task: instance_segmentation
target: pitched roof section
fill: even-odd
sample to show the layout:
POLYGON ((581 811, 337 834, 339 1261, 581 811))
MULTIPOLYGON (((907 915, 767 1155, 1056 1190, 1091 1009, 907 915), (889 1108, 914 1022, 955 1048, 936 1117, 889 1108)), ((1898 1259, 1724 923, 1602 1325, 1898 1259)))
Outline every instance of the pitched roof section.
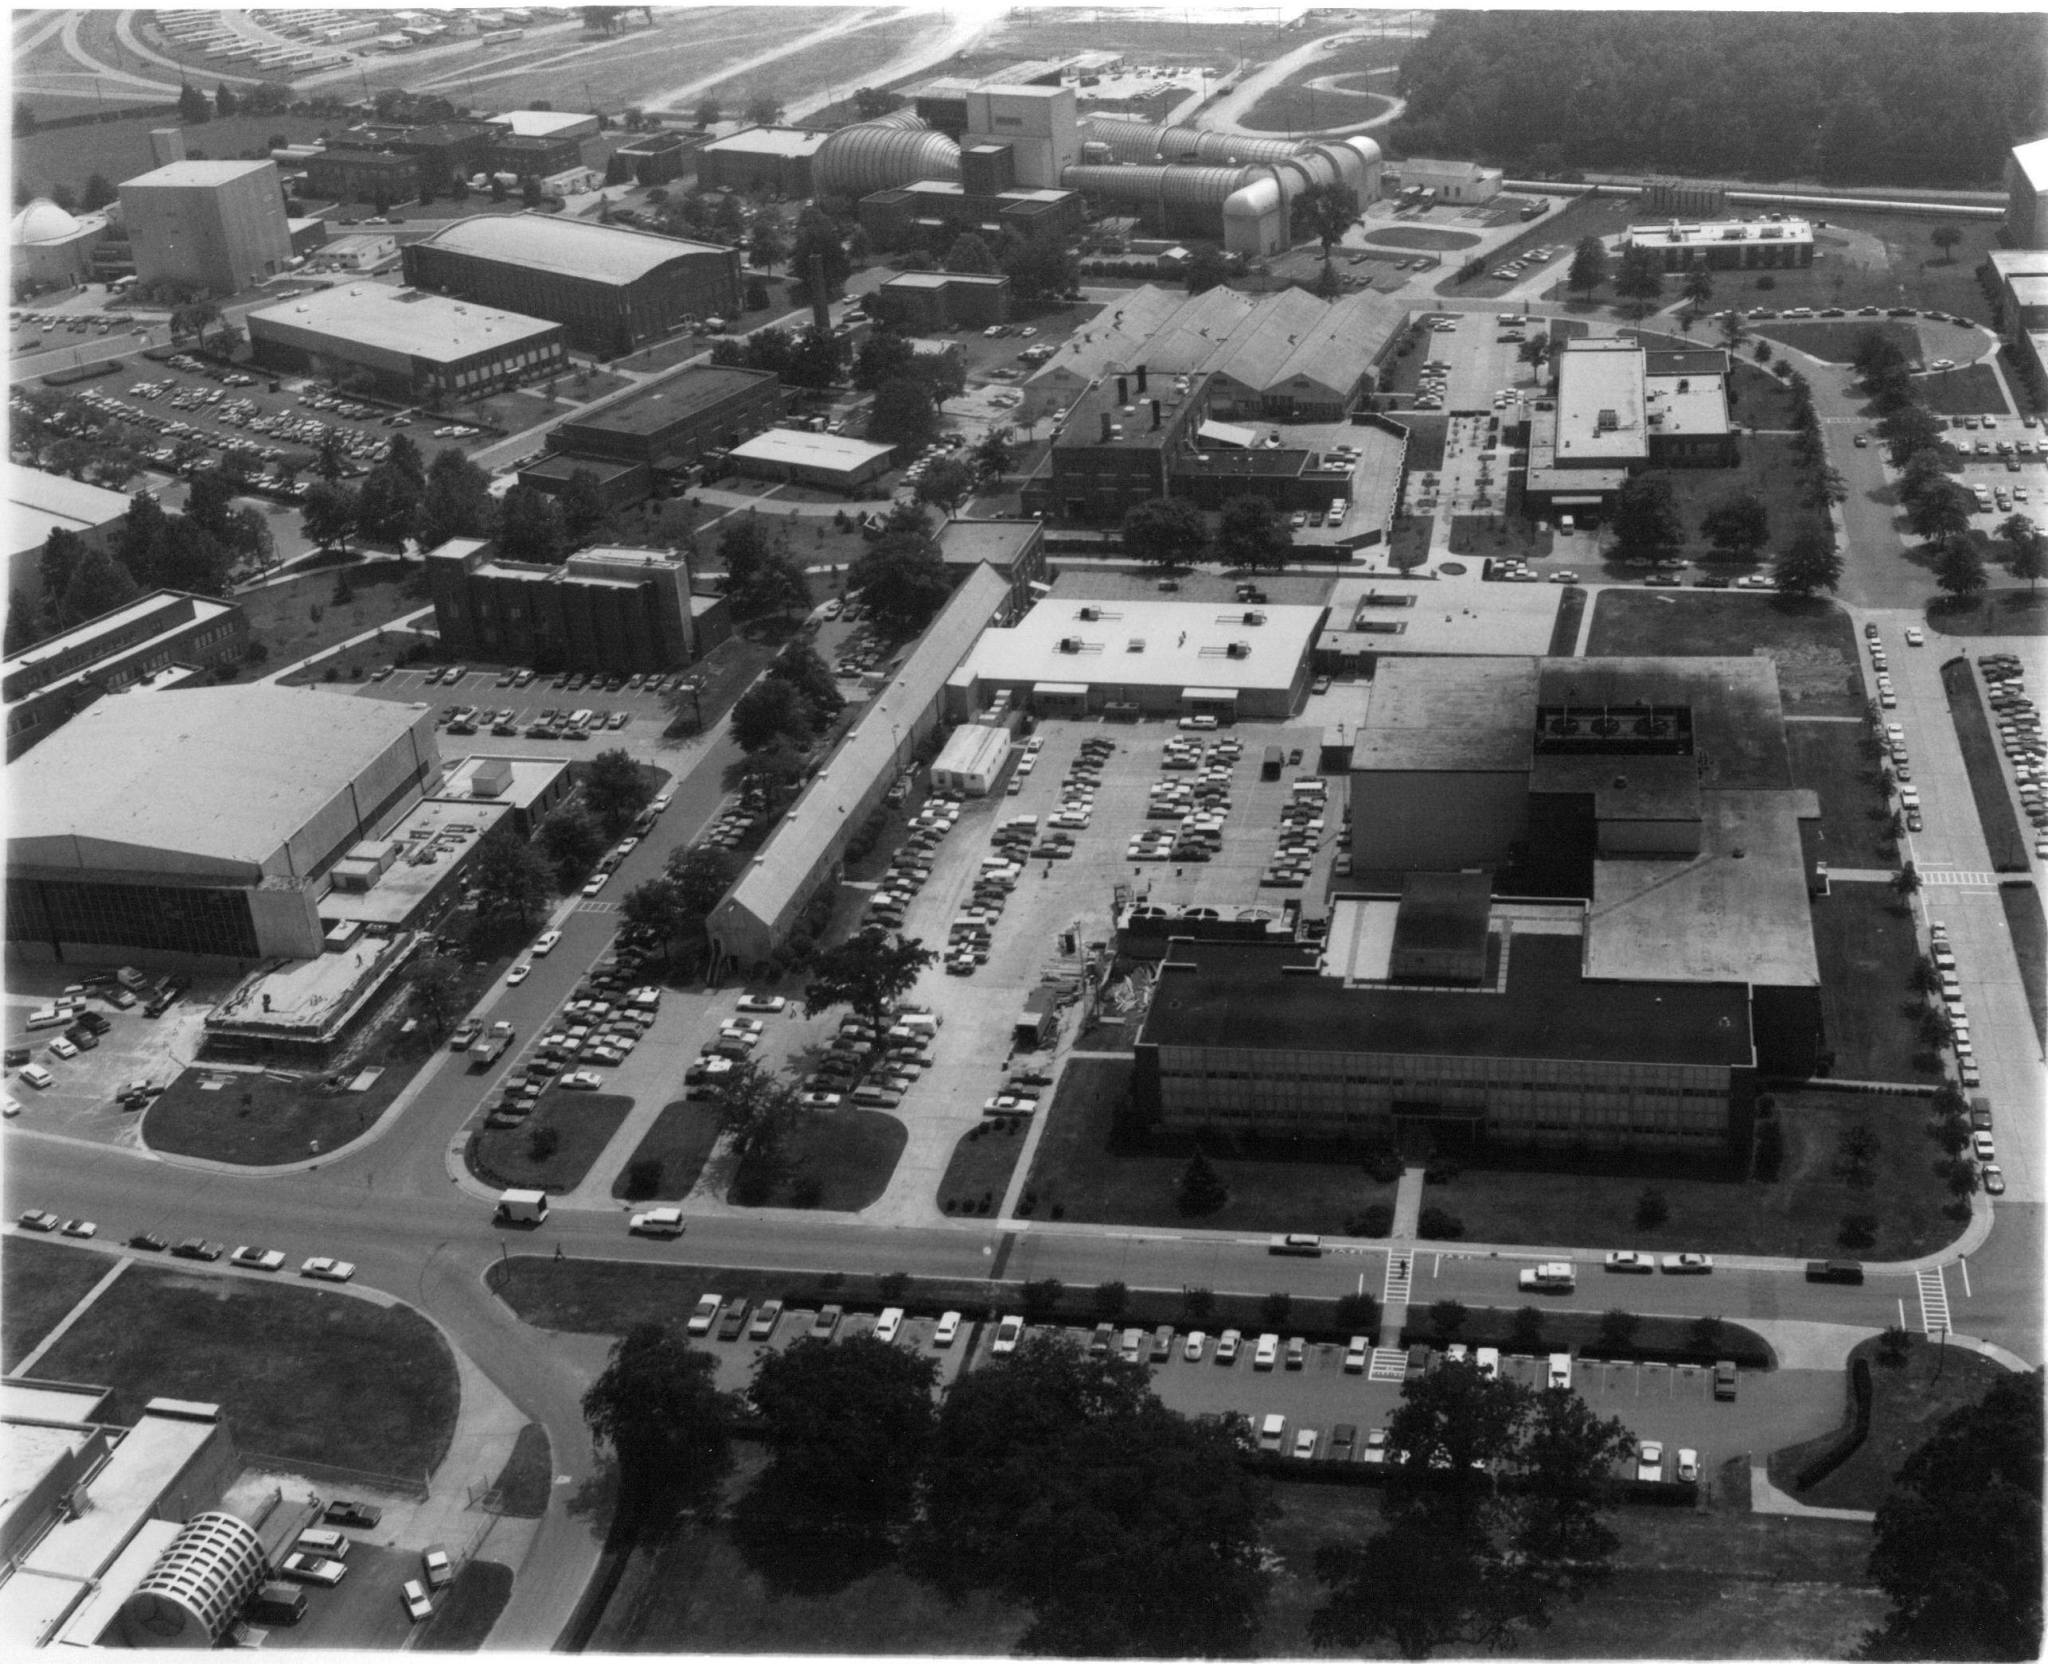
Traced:
POLYGON ((2034 190, 2048 193, 2048 137, 2012 147, 2011 155, 2013 162, 2034 190))
POLYGON ((674 259, 696 255, 726 256, 730 251, 721 246, 540 213, 524 213, 508 216, 474 216, 454 222, 423 241, 424 246, 620 286, 642 279, 674 259))

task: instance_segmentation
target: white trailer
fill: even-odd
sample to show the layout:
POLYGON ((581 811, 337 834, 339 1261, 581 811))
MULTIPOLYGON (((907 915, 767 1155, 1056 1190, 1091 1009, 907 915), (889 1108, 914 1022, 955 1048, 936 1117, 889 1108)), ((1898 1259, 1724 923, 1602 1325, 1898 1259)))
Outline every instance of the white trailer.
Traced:
POLYGON ((987 796, 999 777, 1012 745, 1007 729, 971 723, 956 728, 932 766, 933 789, 956 791, 968 796, 987 796))

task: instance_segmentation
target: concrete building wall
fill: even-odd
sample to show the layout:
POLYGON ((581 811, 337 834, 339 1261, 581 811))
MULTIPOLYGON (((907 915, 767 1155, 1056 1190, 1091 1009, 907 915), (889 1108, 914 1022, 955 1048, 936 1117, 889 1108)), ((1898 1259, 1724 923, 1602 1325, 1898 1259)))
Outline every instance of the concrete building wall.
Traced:
POLYGON ((1354 870, 1440 871, 1504 863, 1509 845, 1527 834, 1528 778, 1526 771, 1459 771, 1358 769, 1351 775, 1352 851, 1354 870))
POLYGON ((119 190, 123 217, 134 250, 138 277, 145 282, 168 279, 201 285, 220 296, 246 289, 254 279, 286 269, 292 256, 279 173, 274 164, 265 163, 214 183, 153 183, 151 174, 124 183, 119 190))

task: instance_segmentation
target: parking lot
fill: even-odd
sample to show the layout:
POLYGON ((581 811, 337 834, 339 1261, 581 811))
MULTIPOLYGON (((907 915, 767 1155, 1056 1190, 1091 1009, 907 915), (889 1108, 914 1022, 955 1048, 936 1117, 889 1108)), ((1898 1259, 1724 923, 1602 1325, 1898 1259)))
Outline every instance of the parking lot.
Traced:
POLYGON ((18 1109, 26 1124, 80 1139, 131 1142, 138 1137, 139 1113, 115 1101, 123 1086, 144 1082, 162 1089, 188 1063, 200 1044, 204 1017, 211 1001, 225 993, 233 978, 218 975, 194 977, 184 995, 157 1018, 147 1018, 140 1003, 126 1010, 97 995, 84 996, 84 1008, 105 1018, 108 1026, 95 1045, 66 1058, 51 1051, 51 1043, 67 1032, 63 1026, 28 1030, 28 1015, 79 987, 68 967, 21 965, 12 968, 5 1003, 6 1045, 10 1052, 25 1050, 52 1078, 51 1086, 38 1090, 23 1080, 19 1066, 10 1067, 7 1091, 10 1116, 18 1109))
POLYGON ((1959 472, 1960 483, 1976 497, 1973 518, 1983 530, 1990 531, 2009 514, 2019 512, 2034 518, 2048 501, 2048 432, 2035 417, 1986 416, 1951 417, 1948 441, 1964 455, 1959 472))

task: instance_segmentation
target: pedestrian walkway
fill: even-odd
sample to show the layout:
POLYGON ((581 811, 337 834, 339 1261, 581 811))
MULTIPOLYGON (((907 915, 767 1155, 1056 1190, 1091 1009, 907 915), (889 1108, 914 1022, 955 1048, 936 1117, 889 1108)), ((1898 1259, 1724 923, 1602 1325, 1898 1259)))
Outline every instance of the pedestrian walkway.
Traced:
POLYGON ((1917 1279, 1923 1332, 1932 1335, 1949 1332, 1951 1324, 1943 1269, 1939 1266, 1922 1267, 1917 1273, 1917 1279))
POLYGON ((1412 1243, 1417 1236, 1426 1172, 1422 1167, 1411 1166, 1404 1169, 1397 1191, 1390 1237, 1395 1243, 1412 1243))
POLYGON ((1999 883, 1998 875, 1989 871, 1921 868, 1919 874, 1924 885, 1931 887, 1997 888, 1999 883))
POLYGON ((1765 1463, 1751 1458, 1751 1504, 1752 1512, 1815 1519, 1843 1520, 1868 1524, 1875 1520, 1874 1511, 1814 1507, 1800 1503, 1771 1484, 1765 1463))

